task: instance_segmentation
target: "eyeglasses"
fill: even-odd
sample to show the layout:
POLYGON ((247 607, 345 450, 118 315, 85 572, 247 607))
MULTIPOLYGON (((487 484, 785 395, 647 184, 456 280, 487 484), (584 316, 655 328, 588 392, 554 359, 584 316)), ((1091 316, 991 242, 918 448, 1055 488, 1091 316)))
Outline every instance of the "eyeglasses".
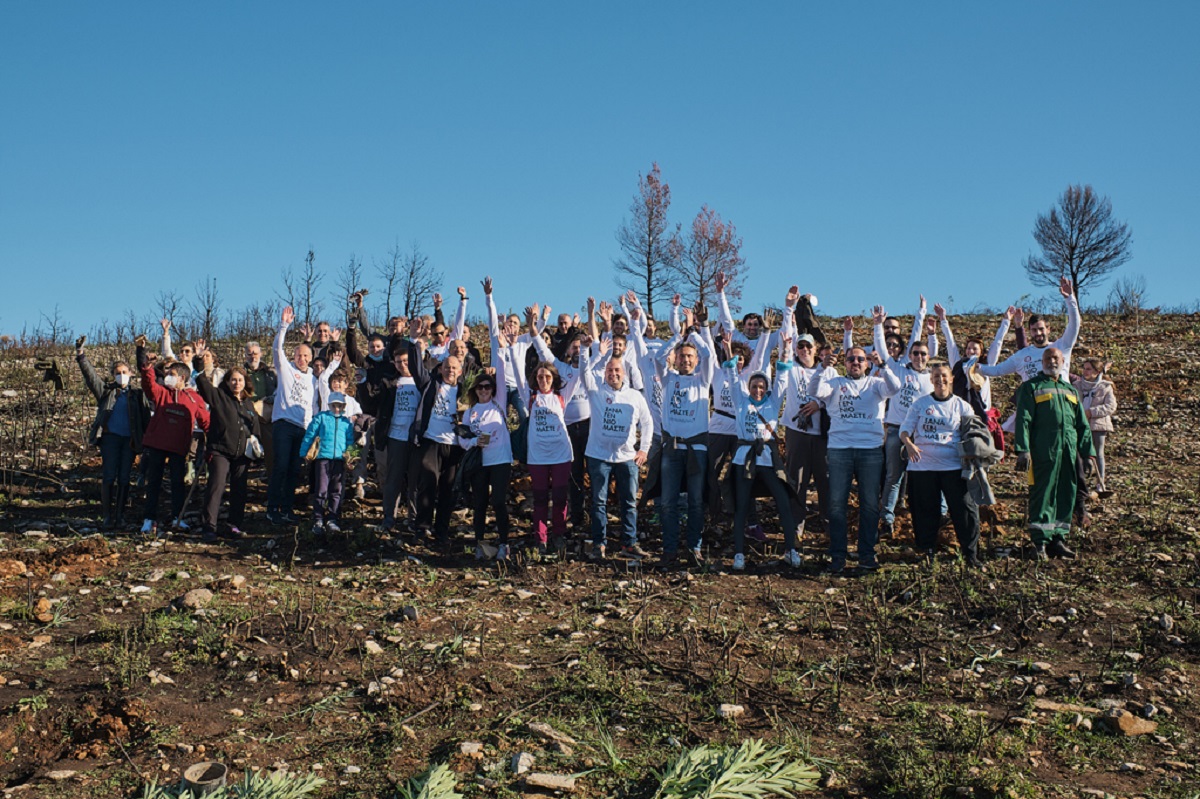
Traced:
POLYGON ((911 354, 912 357, 928 357, 929 353, 926 351, 912 351, 911 354))
POLYGON ((866 362, 867 358, 864 356, 847 356, 845 360, 848 362, 866 362))
POLYGON ((799 348, 811 349, 815 346, 811 343, 807 342, 800 342, 795 345, 799 348))
POLYGON ((494 386, 487 384, 481 384, 476 387, 476 391, 483 391, 494 392, 495 390, 494 386))

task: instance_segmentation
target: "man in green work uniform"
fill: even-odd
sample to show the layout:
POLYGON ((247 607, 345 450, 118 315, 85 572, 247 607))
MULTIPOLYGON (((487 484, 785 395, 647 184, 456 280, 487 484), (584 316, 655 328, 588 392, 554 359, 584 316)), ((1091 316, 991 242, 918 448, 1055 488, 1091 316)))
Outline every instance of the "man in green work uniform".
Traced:
POLYGON ((1028 516, 1028 529, 1038 560, 1049 558, 1075 558, 1076 554, 1066 546, 1064 539, 1070 528, 1076 495, 1076 456, 1095 459, 1090 428, 1075 389, 1060 372, 1065 358, 1059 349, 1052 347, 1042 353, 1042 373, 1022 384, 1017 394, 1014 450, 1017 454, 1017 471, 1028 471, 1031 464, 1028 516))

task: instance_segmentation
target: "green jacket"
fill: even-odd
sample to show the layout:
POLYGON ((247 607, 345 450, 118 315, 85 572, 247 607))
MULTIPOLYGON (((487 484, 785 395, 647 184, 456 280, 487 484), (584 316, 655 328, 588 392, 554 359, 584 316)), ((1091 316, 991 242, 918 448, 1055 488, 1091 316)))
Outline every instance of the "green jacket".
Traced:
POLYGON ((1078 392, 1068 381, 1043 373, 1023 383, 1016 394, 1015 438, 1013 448, 1016 453, 1028 452, 1035 459, 1054 460, 1064 455, 1072 461, 1078 456, 1088 458, 1094 455, 1090 425, 1084 413, 1078 392))

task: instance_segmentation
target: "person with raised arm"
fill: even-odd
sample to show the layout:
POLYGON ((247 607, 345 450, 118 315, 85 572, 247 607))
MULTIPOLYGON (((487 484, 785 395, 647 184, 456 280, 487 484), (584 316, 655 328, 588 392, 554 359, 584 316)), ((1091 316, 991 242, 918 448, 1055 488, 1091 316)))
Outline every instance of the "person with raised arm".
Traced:
POLYGON ((171 486, 171 509, 172 527, 185 532, 189 527, 181 517, 186 496, 185 479, 188 457, 191 447, 193 429, 208 430, 209 413, 200 395, 187 385, 192 370, 180 361, 168 366, 162 384, 158 382, 152 359, 147 351, 144 337, 139 337, 136 354, 142 388, 153 404, 154 412, 143 436, 143 456, 146 479, 146 494, 142 533, 150 534, 156 533, 158 502, 165 470, 169 469, 171 486))
POLYGON ((521 401, 517 387, 517 374, 525 369, 527 353, 532 346, 532 336, 537 335, 532 327, 527 333, 521 333, 521 320, 517 314, 509 314, 501 321, 497 312, 493 294, 493 282, 490 276, 484 278, 483 285, 487 314, 487 323, 490 336, 493 365, 497 366, 496 361, 503 360, 505 381, 504 385, 496 388, 505 392, 507 406, 516 409, 519 421, 523 423, 528 417, 528 410, 521 401))
POLYGON ((663 437, 661 510, 663 534, 663 569, 677 566, 680 532, 679 502, 681 489, 686 490, 688 498, 688 520, 686 545, 693 563, 699 565, 704 561, 700 547, 704 524, 703 492, 706 478, 709 398, 714 376, 713 355, 707 343, 693 328, 693 311, 686 309, 686 330, 674 334, 656 357, 657 367, 663 375, 663 402, 662 407, 663 437))
MULTIPOLYGON (((566 411, 583 376, 580 370, 571 368, 569 380, 564 380, 548 347, 536 331, 532 331, 535 352, 549 356, 539 361, 532 371, 532 386, 526 379, 525 369, 518 372, 518 388, 523 402, 529 410, 527 430, 527 465, 532 482, 533 508, 532 520, 539 553, 544 556, 550 542, 556 552, 565 552, 568 505, 574 449, 569 431, 566 411), (549 536, 547 529, 548 518, 550 522, 549 536)), ((531 313, 531 323, 537 316, 531 313)))
POLYGON ((394 335, 391 353, 393 370, 391 376, 381 377, 377 403, 378 415, 373 426, 374 450, 386 452, 386 456, 378 461, 382 466, 383 472, 379 477, 383 498, 383 520, 379 531, 387 536, 395 533, 397 513, 401 502, 407 510, 407 526, 410 533, 416 531, 416 509, 413 491, 415 484, 412 439, 412 428, 421 396, 411 364, 423 363, 425 342, 420 336, 421 320, 415 317, 408 321, 409 338, 404 339, 394 335))
POLYGON ((745 569, 745 533, 756 482, 764 483, 776 504, 785 539, 785 562, 792 567, 801 566, 801 559, 797 547, 796 526, 792 513, 793 502, 779 452, 776 434, 787 374, 792 368, 790 335, 779 339, 784 353, 776 365, 776 377, 772 388, 769 373, 770 365, 756 371, 743 383, 737 371, 738 358, 730 358, 723 366, 732 389, 736 416, 737 446, 733 456, 736 492, 733 532, 735 553, 731 568, 739 571, 745 569))
POLYGON ((954 394, 970 402, 976 415, 984 417, 992 407, 990 379, 974 370, 968 371, 965 364, 971 358, 986 365, 997 363, 1006 336, 1017 309, 1010 305, 1002 316, 998 330, 984 358, 983 340, 975 337, 968 338, 961 353, 948 320, 946 309, 939 303, 935 303, 934 309, 946 341, 947 360, 952 370, 953 381, 952 388, 954 394))
MULTIPOLYGON (((844 354, 846 376, 839 376, 832 366, 832 354, 817 377, 814 394, 825 403, 831 417, 827 454, 830 486, 829 573, 840 574, 846 567, 848 501, 852 483, 857 481, 859 508, 858 553, 860 569, 871 570, 878 568, 875 552, 878 531, 884 460, 883 453, 885 404, 888 398, 900 390, 901 384, 891 369, 878 369, 879 376, 867 376, 868 355, 861 347, 853 347, 844 354)), ((872 352, 870 357, 878 368, 884 365, 879 352, 872 352)))
MULTIPOLYGON (((590 413, 590 405, 584 380, 574 380, 579 371, 579 362, 583 333, 577 325, 573 325, 570 334, 564 338, 554 352, 540 337, 533 341, 533 345, 541 361, 552 361, 563 380, 574 387, 572 394, 568 396, 564 414, 570 438, 574 460, 572 464, 569 495, 570 499, 570 520, 573 530, 582 530, 585 522, 585 509, 587 501, 587 493, 584 487, 584 476, 586 472, 586 452, 590 413)), ((588 297, 588 317, 594 316, 595 300, 588 297)))
MULTIPOLYGON (((909 347, 907 358, 901 359, 889 356, 882 368, 889 370, 900 381, 901 389, 889 400, 884 421, 885 437, 884 447, 885 467, 881 513, 882 529, 889 537, 894 529, 896 509, 906 474, 899 432, 907 416, 908 411, 916 399, 932 392, 932 385, 928 368, 930 353, 928 346, 918 339, 909 347)), ((883 306, 876 306, 873 316, 875 351, 884 352, 883 315, 883 306)))
POLYGON ((110 380, 103 379, 96 371, 87 357, 84 347, 86 335, 76 340, 76 358, 86 386, 97 402, 97 411, 88 435, 88 442, 100 449, 102 465, 100 492, 102 512, 101 529, 107 532, 121 527, 128 498, 129 484, 134 457, 142 451, 143 435, 150 418, 151 403, 142 390, 131 386, 132 371, 124 360, 113 362, 110 380))
POLYGON ((281 313, 281 321, 273 341, 273 353, 277 383, 273 409, 272 434, 275 452, 275 459, 268 486, 266 515, 271 524, 294 524, 300 520, 292 514, 302 457, 300 446, 315 411, 319 379, 311 372, 312 348, 308 343, 300 343, 294 347, 291 361, 287 357, 284 347, 287 333, 295 318, 294 309, 288 305, 281 313))
POLYGON ((454 508, 454 482, 463 451, 457 442, 458 398, 464 394, 462 362, 456 356, 448 355, 432 371, 427 369, 425 360, 410 364, 415 382, 421 394, 412 428, 413 461, 416 474, 417 527, 426 540, 432 535, 434 547, 444 552, 450 548, 450 517, 454 508))
MULTIPOLYGON (((901 334, 901 326, 898 318, 889 316, 883 322, 883 339, 885 345, 879 352, 883 359, 892 357, 904 364, 907 360, 907 354, 913 345, 919 342, 923 330, 926 334, 927 346, 930 358, 936 358, 939 352, 936 331, 936 324, 927 319, 927 302, 925 296, 920 294, 918 309, 908 341, 905 343, 901 334), (898 339, 894 349, 886 345, 893 337, 898 339)), ((843 348, 846 352, 853 347, 853 317, 846 316, 843 320, 843 348)), ((870 355, 880 344, 878 338, 873 336, 875 346, 865 346, 863 351, 870 355)))
POLYGON ((587 350, 581 353, 580 369, 587 389, 591 412, 586 456, 591 486, 592 555, 596 560, 605 558, 607 543, 607 501, 610 479, 615 479, 621 519, 621 548, 624 555, 640 558, 648 555, 637 542, 637 490, 639 469, 646 461, 653 437, 654 424, 649 409, 642 395, 627 384, 624 360, 612 356, 614 337, 597 342, 598 362, 592 367, 587 350), (603 381, 598 381, 594 372, 603 368, 603 381))
POLYGON ((1064 380, 1069 377, 1071 353, 1078 339, 1081 322, 1079 306, 1070 280, 1064 277, 1060 282, 1059 290, 1066 303, 1068 322, 1062 336, 1053 342, 1049 341, 1050 332, 1045 319, 1037 313, 1029 317, 1027 332, 1029 344, 1000 363, 992 364, 979 364, 978 373, 986 377, 997 377, 1016 373, 1024 383, 1043 374, 1042 357, 1046 350, 1052 348, 1059 351, 1061 356, 1060 367, 1064 380))
POLYGON ((785 468, 788 481, 793 491, 792 515, 795 522, 797 539, 803 536, 808 513, 807 504, 808 487, 813 484, 818 494, 818 511, 822 529, 826 529, 829 513, 829 491, 827 457, 828 430, 826 422, 829 418, 823 402, 815 396, 815 381, 822 368, 817 359, 817 343, 812 335, 806 333, 797 337, 794 346, 794 357, 791 368, 782 372, 784 405, 783 416, 786 455, 785 468))
POLYGON ((246 372, 241 367, 234 367, 224 374, 224 379, 216 386, 204 371, 196 375, 197 390, 208 406, 210 418, 207 440, 208 464, 208 478, 202 531, 206 540, 213 541, 222 536, 236 539, 242 538, 248 482, 248 471, 253 459, 248 455, 250 438, 259 436, 259 418, 255 410, 246 372), (230 488, 228 530, 223 532, 219 526, 219 513, 227 484, 230 488))

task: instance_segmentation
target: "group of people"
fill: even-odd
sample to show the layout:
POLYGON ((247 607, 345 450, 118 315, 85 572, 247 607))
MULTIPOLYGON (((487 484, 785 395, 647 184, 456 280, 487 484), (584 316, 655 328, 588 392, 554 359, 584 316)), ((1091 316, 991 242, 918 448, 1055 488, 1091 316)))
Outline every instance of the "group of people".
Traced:
POLYGON ((99 405, 91 436, 103 455, 101 498, 105 528, 117 527, 128 503, 133 457, 140 452, 145 491, 142 532, 157 532, 161 485, 169 474, 171 526, 181 530, 195 464, 207 467, 202 532, 206 538, 243 536, 249 471, 261 459, 267 473, 266 519, 273 524, 305 524, 295 507, 298 485, 307 476, 313 535, 339 532, 344 497, 368 491, 371 463, 383 506, 379 533, 445 550, 451 543, 451 516, 460 502, 471 508, 477 558, 510 558, 513 468, 529 473, 533 548, 545 556, 565 553, 569 537, 589 541, 591 557, 647 557, 650 506, 660 522, 662 566, 705 562, 705 537, 725 536, 734 571, 746 568, 749 540, 766 541, 763 522, 772 507, 781 529, 785 563, 800 566, 800 539, 810 525, 828 531, 828 572, 847 569, 850 496, 858 495, 857 566, 877 570, 876 541, 893 530, 902 494, 907 497, 917 551, 932 559, 944 517, 952 521, 963 563, 978 567, 979 506, 995 502, 986 475, 1008 446, 1030 478, 1028 528, 1036 557, 1076 557, 1065 542, 1072 523, 1087 523, 1083 475, 1093 468, 1104 491, 1104 441, 1117 405, 1103 362, 1089 357, 1073 384, 1068 377, 1081 316, 1070 282, 1060 284, 1069 320, 1062 336, 1051 342, 1046 319, 1008 308, 989 347, 973 336, 959 346, 942 305, 930 316, 922 296, 909 336, 881 305, 873 308, 870 346, 855 345, 853 318, 846 317, 839 351, 828 341, 815 316, 816 298, 789 287, 780 313, 748 313, 736 325, 725 296, 725 275, 716 275, 717 318, 672 298, 666 340, 632 291, 612 305, 588 298, 585 319, 532 304, 519 314, 499 315, 490 277, 482 282, 490 358, 484 359, 467 324, 468 292, 460 286, 455 320, 447 327, 437 294, 433 317, 391 318, 381 332, 369 328, 360 291, 350 297, 344 333, 323 321, 288 348, 295 312, 283 308, 267 367, 257 341, 245 344, 245 364, 223 367, 202 339, 173 348, 166 319, 159 354, 140 336, 135 353, 140 389, 125 361, 114 364, 110 380, 99 377, 79 339, 77 361, 99 405), (1013 414, 1003 423, 993 401, 991 378, 1019 375, 1013 414), (1018 351, 1002 359, 1003 342, 1015 327, 1018 351), (610 537, 610 497, 619 522, 610 537), (489 514, 497 536, 488 544, 489 514))

